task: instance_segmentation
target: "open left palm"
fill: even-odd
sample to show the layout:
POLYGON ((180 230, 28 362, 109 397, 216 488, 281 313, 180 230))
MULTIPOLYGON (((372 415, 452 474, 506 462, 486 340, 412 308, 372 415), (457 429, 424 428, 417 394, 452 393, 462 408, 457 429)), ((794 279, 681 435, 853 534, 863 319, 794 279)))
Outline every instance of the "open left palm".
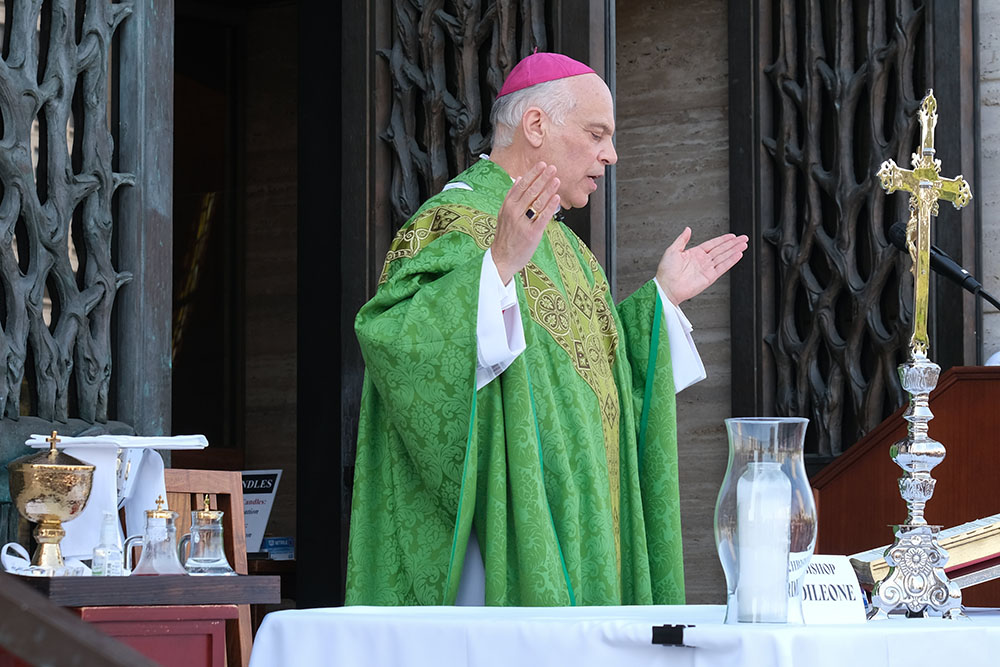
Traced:
POLYGON ((661 287, 671 302, 676 305, 701 293, 739 261, 748 246, 748 237, 744 235, 738 236, 731 233, 722 235, 686 249, 692 233, 691 228, 687 227, 665 251, 658 265, 656 276, 661 287))

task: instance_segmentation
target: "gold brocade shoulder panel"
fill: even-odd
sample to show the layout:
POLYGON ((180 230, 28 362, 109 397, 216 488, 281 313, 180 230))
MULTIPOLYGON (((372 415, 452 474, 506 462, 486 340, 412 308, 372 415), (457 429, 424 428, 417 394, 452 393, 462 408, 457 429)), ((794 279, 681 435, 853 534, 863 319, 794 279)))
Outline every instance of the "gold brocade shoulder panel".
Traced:
POLYGON ((447 207, 437 207, 429 209, 400 230, 394 239, 386 258, 379 282, 379 286, 388 279, 390 265, 396 260, 415 256, 418 252, 443 234, 454 231, 465 233, 472 238, 479 247, 485 250, 491 246, 495 238, 496 218, 484 212, 461 206, 452 205, 447 207))

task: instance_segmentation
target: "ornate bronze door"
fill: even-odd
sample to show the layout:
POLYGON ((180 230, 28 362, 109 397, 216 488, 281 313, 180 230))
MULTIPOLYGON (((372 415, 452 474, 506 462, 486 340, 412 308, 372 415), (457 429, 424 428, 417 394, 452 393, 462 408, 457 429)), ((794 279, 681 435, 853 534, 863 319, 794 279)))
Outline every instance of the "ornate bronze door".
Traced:
POLYGON ((27 434, 51 430, 163 434, 169 432, 170 336, 173 0, 138 0, 133 3, 67 0, 44 2, 6 0, 0 86, 4 146, 0 153, 0 227, 4 236, 0 248, 0 363, 0 542, 16 532, 16 515, 9 504, 5 463, 21 454, 27 434))
MULTIPOLYGON (((937 157, 976 188, 977 82, 975 4, 970 0, 952 2, 860 0, 823 1, 759 0, 730 4, 730 53, 731 221, 733 231, 751 236, 751 253, 733 273, 733 410, 735 415, 798 415, 812 418, 807 447, 816 467, 839 454, 904 402, 895 367, 903 360, 911 326, 910 291, 909 262, 886 241, 890 224, 908 217, 905 202, 884 195, 875 176, 881 162, 891 157, 905 166, 918 139, 916 111, 927 88, 933 88, 942 110, 937 157)), ((933 287, 931 324, 932 356, 942 367, 977 363, 980 305, 956 287, 937 278, 933 287)), ((975 273, 980 210, 975 202, 960 212, 942 206, 936 229, 936 243, 975 273)))

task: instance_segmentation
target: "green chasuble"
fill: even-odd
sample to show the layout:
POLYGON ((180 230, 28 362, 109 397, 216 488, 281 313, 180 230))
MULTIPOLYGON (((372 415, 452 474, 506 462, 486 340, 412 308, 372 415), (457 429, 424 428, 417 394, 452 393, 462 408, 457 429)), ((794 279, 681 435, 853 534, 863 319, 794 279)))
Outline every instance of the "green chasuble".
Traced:
POLYGON ((492 243, 499 208, 513 181, 501 168, 484 158, 454 179, 474 189, 449 189, 427 201, 397 235, 388 254, 377 294, 359 311, 355 326, 366 365, 360 418, 351 521, 347 588, 347 604, 406 605, 454 603, 470 531, 474 525, 485 564, 487 605, 595 605, 684 603, 676 447, 675 402, 668 338, 655 285, 651 281, 616 307, 600 266, 588 248, 561 222, 551 221, 532 260, 515 278, 527 349, 497 378, 476 391, 478 298, 483 256, 492 243))

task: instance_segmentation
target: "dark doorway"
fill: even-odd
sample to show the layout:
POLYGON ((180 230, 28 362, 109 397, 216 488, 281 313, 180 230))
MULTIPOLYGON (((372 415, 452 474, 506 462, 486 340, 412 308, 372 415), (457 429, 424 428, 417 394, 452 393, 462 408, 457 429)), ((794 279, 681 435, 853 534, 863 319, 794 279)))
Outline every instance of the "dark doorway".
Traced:
POLYGON ((242 357, 242 276, 241 235, 237 217, 239 206, 239 91, 237 66, 241 59, 241 32, 237 22, 203 15, 196 7, 178 7, 175 26, 176 43, 174 79, 175 101, 173 211, 173 319, 172 426, 174 433, 202 433, 210 440, 210 451, 198 453, 198 467, 237 469, 243 466, 243 444, 241 435, 242 357))

